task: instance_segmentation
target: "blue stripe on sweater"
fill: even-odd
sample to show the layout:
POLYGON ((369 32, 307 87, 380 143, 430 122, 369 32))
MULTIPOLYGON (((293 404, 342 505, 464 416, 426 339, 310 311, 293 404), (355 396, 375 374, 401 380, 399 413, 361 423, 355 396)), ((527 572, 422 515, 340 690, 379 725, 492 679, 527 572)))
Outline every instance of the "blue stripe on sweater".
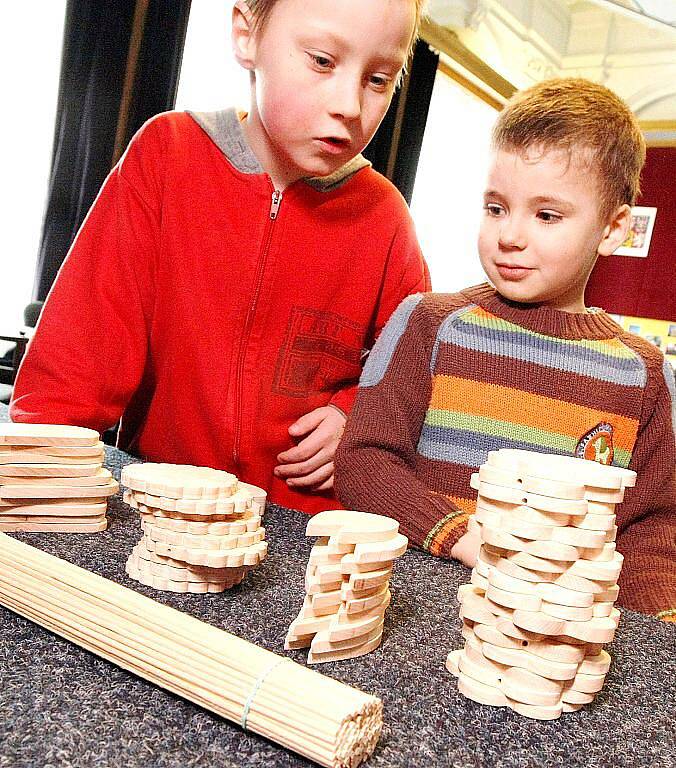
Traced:
POLYGON ((504 448, 517 448, 542 453, 555 453, 555 451, 528 442, 511 439, 503 436, 498 437, 468 430, 463 430, 424 424, 417 447, 417 452, 426 458, 431 460, 455 463, 477 468, 486 462, 489 451, 504 448))
POLYGON ((647 379, 646 365, 638 355, 628 358, 621 358, 601 353, 582 345, 576 345, 551 337, 542 338, 527 332, 516 334, 510 331, 484 327, 462 321, 462 317, 454 313, 440 325, 435 350, 441 341, 497 356, 503 356, 598 379, 625 386, 645 386, 647 379))

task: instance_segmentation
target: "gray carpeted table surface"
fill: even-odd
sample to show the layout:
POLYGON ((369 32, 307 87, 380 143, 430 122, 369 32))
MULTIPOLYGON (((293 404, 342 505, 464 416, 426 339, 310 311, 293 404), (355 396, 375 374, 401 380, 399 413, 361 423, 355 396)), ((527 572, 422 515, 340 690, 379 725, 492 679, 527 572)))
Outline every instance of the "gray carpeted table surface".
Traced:
MULTIPOLYGON (((614 659, 603 691, 592 706, 550 722, 532 721, 507 710, 478 705, 461 696, 443 664, 448 650, 463 647, 456 595, 458 585, 469 579, 469 569, 412 550, 396 563, 392 582, 393 602, 387 613, 384 640, 379 650, 359 659, 315 666, 319 671, 383 698, 386 727, 368 766, 504 766, 509 768, 595 766, 674 767, 674 656, 676 633, 674 626, 625 610, 615 641, 608 648, 614 659)), ((5 768, 66 767, 99 768, 122 765, 132 768, 208 766, 304 766, 312 764, 278 746, 149 683, 0 607, 0 767, 5 768)), ((109 530, 95 534, 12 534, 20 539, 282 655, 286 628, 297 613, 303 600, 303 575, 312 541, 305 538, 306 515, 270 505, 265 520, 270 549, 268 558, 237 587, 220 595, 175 595, 146 588, 129 579, 124 572, 125 559, 141 535, 136 514, 117 495, 109 504, 109 530)), ((136 459, 107 447, 107 465, 118 479, 121 466, 136 459)), ((306 650, 287 654, 305 664, 306 650)), ((6 408, 1 408, 0 421, 8 418, 6 408)))

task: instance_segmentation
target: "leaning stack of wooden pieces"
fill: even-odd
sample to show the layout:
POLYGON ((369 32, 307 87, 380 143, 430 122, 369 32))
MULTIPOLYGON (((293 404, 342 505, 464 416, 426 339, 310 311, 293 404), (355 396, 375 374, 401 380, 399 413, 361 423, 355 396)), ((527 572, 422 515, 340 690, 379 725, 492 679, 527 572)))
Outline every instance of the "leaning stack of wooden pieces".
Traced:
POLYGON ((635 472, 576 458, 505 449, 489 453, 488 460, 472 478, 472 486, 478 491, 477 506, 469 527, 478 530, 482 542, 470 584, 463 585, 458 592, 465 647, 448 655, 446 666, 458 679, 459 692, 476 701, 493 706, 507 706, 528 717, 551 720, 591 702, 603 686, 611 659, 602 645, 613 640, 620 614, 614 604, 619 592, 617 581, 624 560, 615 548, 615 505, 623 500, 625 488, 635 485, 635 472))
POLYGON ((211 711, 329 768, 355 768, 373 752, 382 728, 382 702, 375 697, 330 678, 126 588, 0 533, 0 603, 84 648, 211 711))
POLYGON ((377 648, 381 643, 385 613, 391 598, 389 583, 394 560, 405 553, 409 540, 398 532, 398 522, 388 517, 345 510, 332 510, 318 513, 307 524, 306 535, 320 537, 312 548, 306 570, 305 585, 306 594, 299 616, 290 624, 285 643, 285 649, 310 648, 308 663, 317 663, 347 659, 363 655, 377 648))
POLYGON ((127 575, 143 584, 159 590, 186 593, 219 593, 240 583, 248 572, 266 557, 265 529, 261 524, 267 496, 261 489, 239 481, 230 473, 205 467, 147 463, 126 466, 122 471, 121 483, 129 489, 124 492, 124 501, 140 513, 143 537, 133 550, 126 564, 127 575))
POLYGON ((116 493, 119 487, 109 471, 103 468, 104 450, 97 431, 80 427, 65 425, 5 423, 0 425, 0 531, 59 532, 97 532, 107 529, 107 497, 116 493))

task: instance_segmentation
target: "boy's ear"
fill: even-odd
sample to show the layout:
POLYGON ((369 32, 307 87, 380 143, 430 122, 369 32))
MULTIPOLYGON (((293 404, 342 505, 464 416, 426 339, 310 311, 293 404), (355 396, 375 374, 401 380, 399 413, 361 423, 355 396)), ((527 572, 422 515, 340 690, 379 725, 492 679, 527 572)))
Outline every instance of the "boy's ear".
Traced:
POLYGON ((236 0, 233 7, 232 14, 232 43, 234 56, 240 65, 244 68, 250 70, 254 70, 255 62, 256 43, 254 29, 254 21, 253 16, 249 7, 245 0, 236 0))
POLYGON ((611 255, 626 239, 631 223, 631 207, 627 204, 623 204, 613 213, 611 218, 603 232, 603 237, 599 245, 597 250, 600 255, 611 255))

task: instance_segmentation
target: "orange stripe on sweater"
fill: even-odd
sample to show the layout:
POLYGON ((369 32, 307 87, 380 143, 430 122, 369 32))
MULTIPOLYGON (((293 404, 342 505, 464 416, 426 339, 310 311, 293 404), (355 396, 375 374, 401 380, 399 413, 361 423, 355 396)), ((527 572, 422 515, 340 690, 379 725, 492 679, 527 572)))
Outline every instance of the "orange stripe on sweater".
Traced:
POLYGON ((601 421, 607 421, 613 425, 615 446, 628 451, 633 450, 638 428, 638 421, 616 414, 569 403, 564 401, 493 384, 451 376, 437 375, 434 379, 430 408, 460 412, 528 426, 559 434, 580 438, 601 421))

